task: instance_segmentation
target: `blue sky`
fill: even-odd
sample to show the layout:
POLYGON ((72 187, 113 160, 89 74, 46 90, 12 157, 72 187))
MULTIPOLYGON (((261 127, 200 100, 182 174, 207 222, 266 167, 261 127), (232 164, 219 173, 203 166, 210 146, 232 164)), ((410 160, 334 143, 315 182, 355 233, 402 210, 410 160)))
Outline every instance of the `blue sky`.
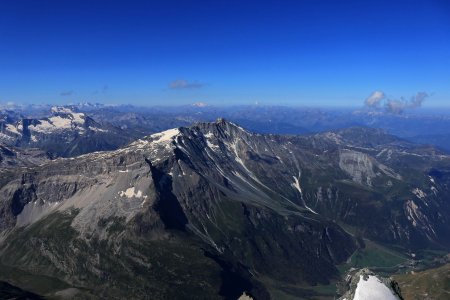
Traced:
POLYGON ((20 103, 63 103, 85 101, 109 103, 130 103, 144 105, 177 105, 201 101, 213 104, 249 104, 253 103, 316 106, 359 106, 373 92, 378 90, 393 98, 410 97, 421 91, 431 94, 424 103, 428 106, 450 106, 450 2, 429 0, 417 1, 323 1, 319 0, 273 1, 214 0, 206 1, 87 1, 5 0, 0 2, 0 102, 14 101, 20 103))

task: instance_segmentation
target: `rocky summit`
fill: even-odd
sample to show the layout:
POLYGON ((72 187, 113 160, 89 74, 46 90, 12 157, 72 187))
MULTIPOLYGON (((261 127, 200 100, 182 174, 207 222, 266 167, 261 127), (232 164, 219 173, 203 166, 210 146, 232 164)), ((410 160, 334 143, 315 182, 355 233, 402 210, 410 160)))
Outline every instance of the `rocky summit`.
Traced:
MULTIPOLYGON (((450 157, 434 148, 415 145, 377 130, 362 128, 354 128, 303 136, 288 136, 255 134, 221 118, 214 122, 168 130, 142 138, 118 150, 92 153, 70 158, 62 158, 0 173, 0 267, 8 271, 0 280, 22 283, 28 278, 28 287, 46 297, 176 299, 236 299, 244 294, 257 299, 275 299, 274 286, 281 282, 303 287, 327 284, 340 276, 337 265, 345 263, 368 240, 380 243, 390 243, 406 253, 426 248, 450 249, 450 206, 448 202, 450 177, 450 157), (47 288, 41 290, 29 282, 38 279, 47 281, 47 288)), ((304 288, 284 292, 300 298, 305 296, 304 288)))

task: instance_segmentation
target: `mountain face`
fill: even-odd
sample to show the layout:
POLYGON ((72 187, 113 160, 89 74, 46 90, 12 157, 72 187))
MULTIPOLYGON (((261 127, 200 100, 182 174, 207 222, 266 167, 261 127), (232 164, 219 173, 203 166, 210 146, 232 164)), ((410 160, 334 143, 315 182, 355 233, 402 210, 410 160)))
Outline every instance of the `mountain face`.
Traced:
MULTIPOLYGON (((360 237, 396 245, 406 251, 428 247, 450 248, 450 207, 446 200, 449 195, 450 158, 432 148, 416 146, 376 130, 356 128, 305 136, 284 136, 253 134, 232 123, 221 120, 211 123, 200 123, 188 128, 173 129, 149 136, 116 151, 92 153, 69 159, 59 159, 27 169, 16 170, 0 181, 0 265, 11 270, 10 275, 26 273, 30 276, 44 274, 58 282, 58 289, 42 291, 48 296, 65 291, 96 297, 126 297, 165 299, 170 298, 237 299, 244 291, 258 299, 272 299, 271 286, 277 282, 305 285, 323 284, 339 275, 336 265, 344 263, 358 247, 364 247, 360 237)), ((297 296, 303 296, 300 290, 292 292, 297 296)))
POLYGON ((86 113, 77 112, 67 107, 52 107, 52 113, 50 117, 35 119, 11 117, 7 115, 0 123, 0 141, 5 144, 25 148, 38 148, 52 153, 56 156, 69 157, 91 152, 95 151, 112 150, 124 145, 129 142, 133 136, 128 134, 113 126, 101 125, 85 114, 86 113))

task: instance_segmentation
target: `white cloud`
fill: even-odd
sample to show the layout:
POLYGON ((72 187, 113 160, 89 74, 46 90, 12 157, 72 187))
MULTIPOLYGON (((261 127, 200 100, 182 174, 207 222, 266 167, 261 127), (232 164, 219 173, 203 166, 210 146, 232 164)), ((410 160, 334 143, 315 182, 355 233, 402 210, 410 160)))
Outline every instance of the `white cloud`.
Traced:
POLYGON ((379 106, 380 104, 386 97, 383 91, 374 91, 367 99, 366 97, 365 104, 366 106, 375 107, 379 106))

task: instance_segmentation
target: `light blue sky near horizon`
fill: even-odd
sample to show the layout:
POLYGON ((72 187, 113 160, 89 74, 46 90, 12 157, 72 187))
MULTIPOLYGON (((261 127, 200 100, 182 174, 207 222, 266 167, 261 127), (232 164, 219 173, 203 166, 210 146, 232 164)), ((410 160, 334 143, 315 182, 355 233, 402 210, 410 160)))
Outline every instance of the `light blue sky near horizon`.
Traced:
POLYGON ((8 0, 0 2, 0 102, 63 104, 73 102, 127 103, 139 105, 175 105, 202 102, 218 105, 255 104, 310 106, 359 106, 375 90, 383 91, 391 99, 410 98, 421 90, 431 95, 423 103, 429 107, 450 106, 450 4, 446 1, 326 1, 322 0, 280 1, 104 1, 8 0))

